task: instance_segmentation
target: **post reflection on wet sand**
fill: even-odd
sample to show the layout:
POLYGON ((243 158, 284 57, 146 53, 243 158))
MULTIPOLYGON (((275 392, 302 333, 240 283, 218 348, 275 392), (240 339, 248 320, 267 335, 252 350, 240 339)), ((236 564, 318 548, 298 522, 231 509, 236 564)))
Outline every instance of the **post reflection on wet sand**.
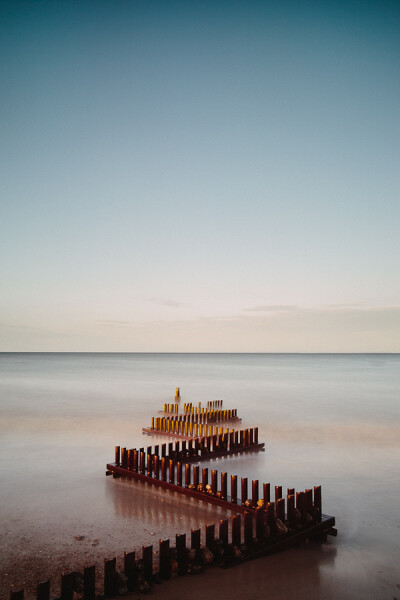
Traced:
POLYGON ((203 528, 207 524, 216 523, 221 519, 229 519, 232 513, 227 510, 190 498, 169 490, 155 487, 143 482, 130 479, 115 479, 107 478, 106 493, 108 498, 112 500, 116 517, 122 517, 132 521, 132 527, 135 523, 141 523, 140 528, 148 530, 162 539, 175 538, 175 534, 185 531, 189 532, 193 529, 203 528))

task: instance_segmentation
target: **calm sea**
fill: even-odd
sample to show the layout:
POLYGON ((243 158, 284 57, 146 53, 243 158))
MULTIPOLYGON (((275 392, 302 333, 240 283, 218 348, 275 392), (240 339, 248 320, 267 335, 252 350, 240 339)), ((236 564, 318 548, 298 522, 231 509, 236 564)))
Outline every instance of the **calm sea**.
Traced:
POLYGON ((302 489, 321 483, 324 513, 336 515, 339 536, 329 543, 329 560, 320 560, 318 584, 324 597, 392 598, 400 594, 398 564, 400 558, 398 503, 400 492, 400 355, 178 354, 34 354, 4 353, 0 355, 0 517, 1 521, 0 544, 1 599, 8 597, 10 585, 23 585, 30 590, 37 580, 52 575, 58 580, 60 568, 78 568, 93 561, 101 564, 104 557, 121 556, 125 550, 139 549, 143 544, 157 547, 159 538, 171 537, 223 517, 225 512, 140 484, 105 477, 105 464, 113 461, 114 445, 131 447, 148 446, 162 439, 144 436, 141 431, 167 402, 173 402, 176 386, 181 387, 182 403, 223 399, 225 408, 237 408, 244 426, 259 426, 259 439, 267 444, 265 453, 219 460, 213 468, 264 482, 302 489), (330 591, 343 590, 339 597, 330 591))

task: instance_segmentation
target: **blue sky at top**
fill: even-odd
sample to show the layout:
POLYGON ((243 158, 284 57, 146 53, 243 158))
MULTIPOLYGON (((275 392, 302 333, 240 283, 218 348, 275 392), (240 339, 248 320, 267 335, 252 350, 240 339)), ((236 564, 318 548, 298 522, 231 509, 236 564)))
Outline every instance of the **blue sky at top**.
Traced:
POLYGON ((400 6, 398 2, 163 2, 118 0, 113 2, 2 2, 0 12, 0 127, 0 244, 0 350, 399 351, 400 280, 399 217, 400 6))

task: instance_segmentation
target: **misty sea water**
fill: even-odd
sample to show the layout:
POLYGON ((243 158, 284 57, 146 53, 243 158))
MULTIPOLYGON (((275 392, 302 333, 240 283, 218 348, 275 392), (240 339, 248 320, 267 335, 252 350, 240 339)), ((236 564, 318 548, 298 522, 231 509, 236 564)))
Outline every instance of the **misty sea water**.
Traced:
MULTIPOLYGON (((158 541, 229 516, 228 512, 141 484, 105 477, 105 464, 113 461, 114 446, 139 447, 159 443, 163 438, 143 435, 141 430, 166 402, 173 402, 175 387, 181 387, 182 403, 223 399, 225 408, 237 408, 244 427, 259 426, 259 438, 266 443, 265 453, 216 460, 211 468, 300 490, 322 484, 323 513, 335 515, 339 536, 316 550, 302 549, 309 559, 310 579, 317 597, 392 598, 400 594, 399 560, 400 556, 398 499, 400 491, 400 355, 376 354, 44 354, 1 353, 0 357, 0 537, 0 599, 7 598, 12 585, 33 590, 37 580, 51 576, 58 581, 61 568, 78 569, 95 561, 100 570, 103 560, 151 544, 158 548, 158 541)), ((290 551, 280 558, 293 570, 299 556, 290 551)), ((262 559, 266 565, 275 565, 273 557, 262 559)), ((304 583, 304 597, 310 592, 304 583)), ((301 586, 296 593, 303 598, 301 586)))

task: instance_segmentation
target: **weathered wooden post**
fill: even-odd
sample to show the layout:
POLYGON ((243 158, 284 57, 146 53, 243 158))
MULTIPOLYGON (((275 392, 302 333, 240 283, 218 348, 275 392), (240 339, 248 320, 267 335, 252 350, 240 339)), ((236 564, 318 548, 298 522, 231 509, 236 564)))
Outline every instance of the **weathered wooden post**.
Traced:
POLYGON ((321 521, 322 513, 322 503, 321 490, 321 486, 314 486, 314 519, 319 522, 321 521))
POLYGON ((169 579, 171 574, 170 551, 170 543, 169 539, 167 540, 159 540, 159 572, 160 578, 165 580, 169 579))
POLYGON ((114 597, 117 593, 116 563, 116 559, 115 557, 112 559, 104 559, 104 597, 114 597))
POLYGON ((186 540, 186 534, 176 534, 176 545, 178 565, 180 574, 184 574, 186 572, 187 564, 186 540))
POLYGON ((182 464, 183 463, 179 462, 177 464, 177 485, 181 487, 182 487, 182 464))
POLYGON ((258 507, 256 510, 256 536, 259 542, 263 542, 265 535, 265 526, 264 521, 265 515, 265 511, 263 507, 258 507))
POLYGON ((237 514, 232 516, 232 544, 238 547, 242 546, 241 545, 241 514, 237 514))
POLYGON ((228 545, 228 521, 227 519, 225 520, 220 520, 219 523, 219 539, 222 541, 224 548, 228 545))
POLYGON ((127 583, 128 591, 134 591, 136 586, 137 578, 137 572, 135 551, 130 552, 124 552, 124 573, 127 578, 127 583))
POLYGON ((61 575, 61 591, 60 596, 61 600, 73 600, 73 597, 75 585, 75 573, 64 573, 64 571, 61 575))
POLYGON ((191 548, 196 550, 200 550, 201 533, 200 529, 194 530, 193 528, 191 531, 191 548))
POLYGON ((212 524, 206 526, 206 545, 212 552, 214 548, 215 538, 215 526, 216 525, 212 524))
POLYGON ((95 592, 95 565, 90 566, 85 566, 83 575, 84 591, 83 596, 84 600, 95 600, 96 593, 95 592))
POLYGON ((13 591, 15 590, 10 590, 10 600, 24 600, 24 590, 22 589, 23 590, 13 591))
POLYGON ((190 464, 185 464, 185 487, 188 488, 191 482, 191 479, 190 474, 191 476, 190 464))
POLYGON ((236 504, 237 504, 237 475, 231 475, 231 503, 236 504))
POLYGON ((120 466, 120 446, 115 446, 115 464, 116 466, 120 466))
POLYGON ((45 581, 37 583, 36 600, 49 600, 50 598, 50 580, 45 581))
POLYGON ((227 500, 227 474, 228 473, 224 472, 222 473, 221 474, 221 497, 223 500, 227 500))
POLYGON ((217 470, 212 470, 211 477, 212 475, 211 486, 212 494, 216 496, 218 484, 217 481, 218 477, 218 473, 217 470))
POLYGON ((152 584, 153 564, 153 545, 142 548, 142 555, 144 566, 144 578, 150 586, 152 584))
POLYGON ((252 483, 252 504, 255 508, 257 505, 257 504, 259 497, 259 481, 257 480, 253 480, 252 483))
POLYGON ((247 500, 248 496, 248 491, 247 493, 248 486, 248 482, 247 478, 241 478, 241 505, 244 506, 245 506, 245 501, 247 500))
POLYGON ((263 496, 265 507, 270 501, 270 484, 268 483, 264 483, 263 486, 263 496))
POLYGON ((253 513, 250 511, 246 511, 244 514, 244 539, 246 546, 250 546, 252 542, 253 538, 253 513))

